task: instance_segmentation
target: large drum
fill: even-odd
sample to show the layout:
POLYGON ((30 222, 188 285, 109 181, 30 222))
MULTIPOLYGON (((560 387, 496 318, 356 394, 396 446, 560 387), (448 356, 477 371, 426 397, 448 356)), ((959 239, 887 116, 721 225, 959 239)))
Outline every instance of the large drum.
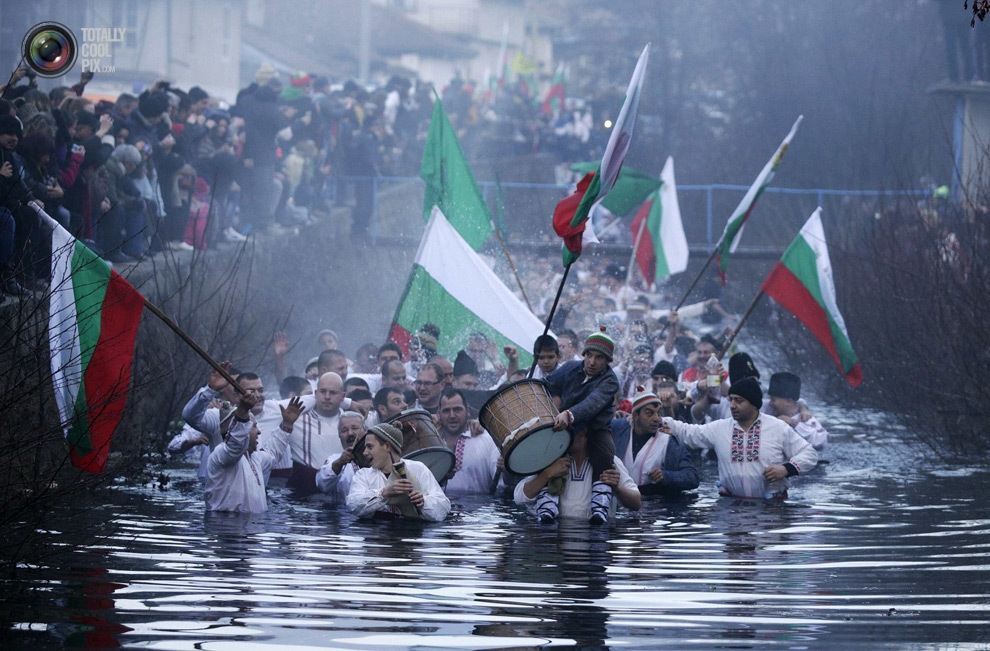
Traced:
MULTIPOLYGON (((433 422, 432 417, 427 411, 420 409, 408 409, 389 419, 385 422, 400 428, 403 434, 403 444, 402 457, 423 463, 428 467, 439 483, 443 481, 455 465, 455 454, 447 448, 433 422)), ((367 467, 371 463, 362 455, 355 454, 356 460, 361 467, 367 467)), ((361 437, 355 444, 355 450, 364 450, 365 437, 361 437)))
POLYGON ((568 430, 556 431, 552 429, 557 410, 544 383, 537 380, 525 379, 510 384, 497 391, 482 407, 479 413, 479 420, 501 449, 506 468, 512 472, 525 475, 537 473, 549 466, 569 449, 572 436, 568 430))

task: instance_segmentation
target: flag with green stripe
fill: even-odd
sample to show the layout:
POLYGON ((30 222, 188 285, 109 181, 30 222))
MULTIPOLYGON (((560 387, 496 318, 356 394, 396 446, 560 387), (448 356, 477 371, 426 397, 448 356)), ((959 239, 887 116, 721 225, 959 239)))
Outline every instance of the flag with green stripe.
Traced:
POLYGON ((771 158, 765 165, 758 176, 728 220, 722 235, 716 247, 718 271, 724 285, 730 254, 736 251, 742 236, 743 229, 753 210, 757 201, 772 180, 804 116, 799 116, 788 133, 771 158))
POLYGON ((108 458, 111 439, 124 411, 131 378, 135 340, 144 303, 142 296, 103 260, 52 220, 52 259, 48 333, 53 384, 58 409, 73 465, 94 474, 102 471, 108 458))
POLYGON ((821 219, 821 206, 814 212, 763 283, 762 290, 784 308, 791 312, 805 325, 824 347, 850 386, 857 387, 862 383, 862 369, 851 343, 844 320, 838 308, 829 254, 821 219))

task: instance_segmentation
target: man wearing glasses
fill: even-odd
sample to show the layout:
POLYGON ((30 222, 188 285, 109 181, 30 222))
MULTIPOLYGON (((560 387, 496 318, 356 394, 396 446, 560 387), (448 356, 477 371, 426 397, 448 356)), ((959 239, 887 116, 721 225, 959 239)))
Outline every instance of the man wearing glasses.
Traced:
POLYGON ((426 410, 431 414, 435 414, 439 411, 440 396, 444 387, 443 378, 445 374, 442 368, 433 363, 428 363, 421 368, 413 384, 417 397, 417 401, 413 408, 426 410))

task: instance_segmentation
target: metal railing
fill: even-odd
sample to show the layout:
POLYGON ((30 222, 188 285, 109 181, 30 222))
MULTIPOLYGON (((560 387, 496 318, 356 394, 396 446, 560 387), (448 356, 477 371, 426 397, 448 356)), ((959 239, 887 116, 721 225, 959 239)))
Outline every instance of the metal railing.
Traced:
MULTIPOLYGON (((889 201, 915 200, 931 196, 931 190, 870 190, 771 187, 765 190, 757 208, 761 218, 747 224, 749 240, 778 251, 789 242, 800 227, 817 206, 823 206, 823 220, 841 211, 875 212, 889 201)), ((572 185, 547 183, 479 181, 478 185, 494 219, 498 219, 495 202, 498 184, 506 207, 506 220, 499 225, 509 240, 519 244, 535 244, 540 242, 556 242, 549 227, 553 206, 572 189, 572 185)), ((745 185, 714 183, 677 185, 678 197, 687 238, 692 249, 710 251, 715 245, 727 219, 750 186, 745 185)), ((419 215, 424 185, 420 177, 371 176, 373 197, 370 234, 375 238, 392 235, 387 229, 388 220, 382 220, 383 207, 389 213, 400 212, 407 217, 412 204, 414 214, 419 215), (401 190, 394 206, 389 204, 389 194, 401 190)), ((368 181, 369 177, 342 177, 332 183, 328 198, 336 199, 338 189, 356 181, 368 181)), ((403 236, 416 238, 417 234, 403 232, 403 236)))

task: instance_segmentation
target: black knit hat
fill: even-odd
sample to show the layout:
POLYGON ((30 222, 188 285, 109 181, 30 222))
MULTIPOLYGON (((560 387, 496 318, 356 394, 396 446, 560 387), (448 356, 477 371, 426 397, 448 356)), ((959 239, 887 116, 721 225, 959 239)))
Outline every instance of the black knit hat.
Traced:
POLYGON ((755 408, 760 409, 763 403, 763 392, 758 380, 752 377, 745 377, 736 382, 732 383, 729 390, 729 395, 736 395, 743 398, 752 404, 755 408))
POLYGON ((160 115, 168 109, 169 104, 167 96, 160 91, 142 93, 139 99, 138 110, 144 117, 150 119, 160 115))
POLYGON ((457 377, 458 376, 467 374, 474 375, 478 375, 478 367, 476 363, 463 349, 458 352, 453 365, 453 376, 457 377))
POLYGON ((794 400, 800 399, 801 385, 801 378, 795 374, 788 372, 779 372, 773 374, 770 379, 768 391, 768 395, 776 397, 794 400))
POLYGON ((0 134, 8 134, 15 135, 19 137, 23 136, 23 130, 21 122, 17 117, 8 115, 2 115, 0 118, 0 134))
POLYGON ((674 365, 670 361, 662 360, 655 365, 651 374, 653 377, 662 376, 670 378, 674 381, 677 381, 678 374, 674 365))
POLYGON ((746 377, 760 378, 760 374, 750 356, 744 352, 738 352, 730 357, 728 367, 728 372, 730 383, 733 384, 746 377))

